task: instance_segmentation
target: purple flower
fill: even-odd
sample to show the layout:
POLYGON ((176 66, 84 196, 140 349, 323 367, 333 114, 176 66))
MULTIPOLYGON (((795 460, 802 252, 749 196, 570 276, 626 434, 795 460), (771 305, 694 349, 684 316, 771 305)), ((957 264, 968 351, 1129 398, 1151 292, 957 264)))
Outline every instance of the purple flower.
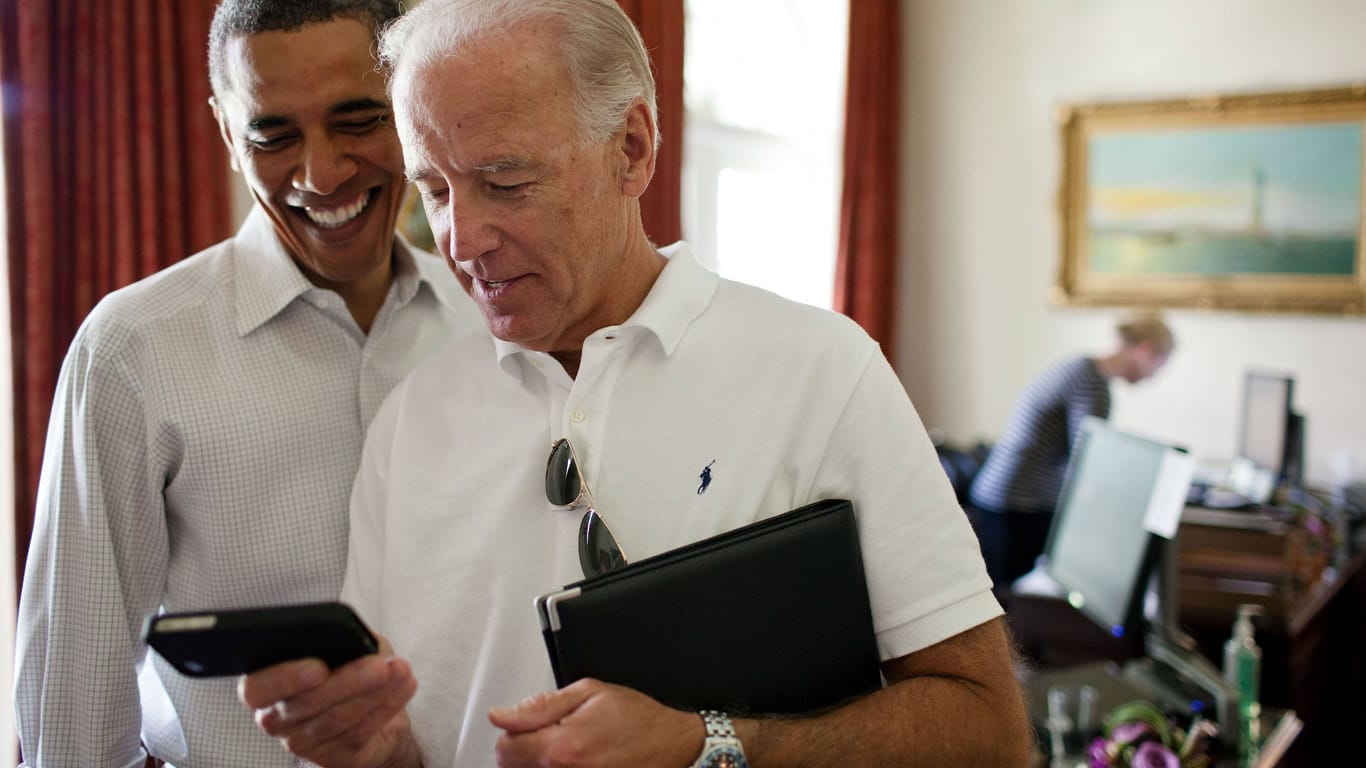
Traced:
POLYGON ((1311 535, 1318 536, 1322 536, 1326 531, 1326 527, 1324 521, 1316 515, 1309 515, 1305 521, 1305 527, 1311 535))
POLYGON ((1089 768, 1110 768, 1113 764, 1110 753, 1108 748, 1109 744, 1108 740, 1103 737, 1098 737, 1093 740, 1089 746, 1087 755, 1089 768))
POLYGON ((1148 723, 1141 721, 1123 722, 1113 727, 1109 738, 1119 745, 1135 744, 1146 737, 1156 738, 1158 734, 1148 723))
POLYGON ((1158 742, 1149 741, 1141 744, 1134 755, 1131 764, 1131 768, 1180 768, 1180 760, 1172 751, 1158 742))

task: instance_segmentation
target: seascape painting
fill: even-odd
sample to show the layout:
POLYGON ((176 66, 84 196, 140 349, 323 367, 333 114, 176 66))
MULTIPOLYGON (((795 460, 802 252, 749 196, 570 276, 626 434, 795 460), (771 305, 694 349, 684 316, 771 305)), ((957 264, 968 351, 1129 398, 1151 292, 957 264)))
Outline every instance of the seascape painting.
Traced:
POLYGON ((1104 134, 1091 137, 1088 150, 1089 266, 1095 273, 1190 275, 1248 274, 1353 275, 1360 227, 1363 129, 1360 123, 1326 124, 1104 134))
POLYGON ((1215 95, 1157 101, 1105 102, 1070 106, 1058 110, 1063 158, 1059 207, 1062 252, 1051 301, 1071 306, 1183 307, 1221 310, 1366 314, 1366 226, 1363 175, 1366 165, 1366 85, 1313 90, 1215 95))

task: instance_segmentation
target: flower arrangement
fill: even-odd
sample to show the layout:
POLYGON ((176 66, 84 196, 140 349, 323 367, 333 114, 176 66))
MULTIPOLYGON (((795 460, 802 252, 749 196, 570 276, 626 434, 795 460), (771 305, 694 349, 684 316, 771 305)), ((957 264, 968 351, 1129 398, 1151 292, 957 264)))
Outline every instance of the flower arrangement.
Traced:
POLYGON ((1087 755, 1090 768, 1206 768, 1213 763, 1207 747, 1218 729, 1213 722, 1196 717, 1186 729, 1177 728, 1158 707, 1146 700, 1135 700, 1117 707, 1104 718, 1102 735, 1092 742, 1087 755))

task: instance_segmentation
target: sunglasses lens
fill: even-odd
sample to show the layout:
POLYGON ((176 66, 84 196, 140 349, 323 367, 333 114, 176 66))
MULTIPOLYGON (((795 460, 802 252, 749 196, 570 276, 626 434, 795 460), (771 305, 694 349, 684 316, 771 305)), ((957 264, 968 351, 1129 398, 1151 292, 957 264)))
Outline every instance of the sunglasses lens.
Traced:
POLYGON ((605 574, 626 564, 626 560, 617 542, 605 523, 595 510, 590 508, 581 520, 579 539, 579 555, 583 572, 588 577, 605 574))
POLYGON ((560 439, 554 443, 546 466, 545 487, 547 499, 553 504, 559 506, 570 506, 579 499, 581 488, 580 476, 575 464, 570 444, 566 439, 560 439))

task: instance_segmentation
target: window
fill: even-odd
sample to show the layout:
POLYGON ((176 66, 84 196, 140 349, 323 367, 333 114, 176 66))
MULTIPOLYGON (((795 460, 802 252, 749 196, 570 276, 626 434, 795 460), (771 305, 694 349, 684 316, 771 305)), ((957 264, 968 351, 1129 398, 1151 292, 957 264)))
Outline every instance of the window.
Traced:
POLYGON ((838 231, 848 14, 847 3, 819 0, 686 0, 685 59, 685 142, 682 217, 685 238, 693 244, 701 261, 725 277, 757 285, 795 300, 827 308, 831 307, 838 231))

